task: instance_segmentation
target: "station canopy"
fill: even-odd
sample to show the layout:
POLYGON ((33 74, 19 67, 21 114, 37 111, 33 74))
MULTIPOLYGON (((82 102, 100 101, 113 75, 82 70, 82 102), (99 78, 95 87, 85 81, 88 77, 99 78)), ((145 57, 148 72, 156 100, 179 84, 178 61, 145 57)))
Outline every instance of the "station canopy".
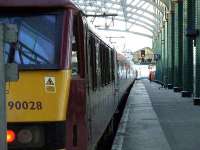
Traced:
POLYGON ((143 36, 153 39, 152 38, 159 32, 162 27, 164 21, 166 21, 167 16, 169 8, 169 4, 171 3, 171 0, 73 0, 82 10, 87 17, 90 22, 99 30, 113 31, 120 32, 125 32, 143 36))

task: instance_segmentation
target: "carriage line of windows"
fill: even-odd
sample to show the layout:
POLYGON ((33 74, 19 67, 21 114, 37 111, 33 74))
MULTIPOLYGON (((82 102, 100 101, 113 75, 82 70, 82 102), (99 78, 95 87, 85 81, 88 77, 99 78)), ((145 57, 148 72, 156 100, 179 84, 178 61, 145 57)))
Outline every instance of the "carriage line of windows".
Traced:
MULTIPOLYGON (((115 74, 114 55, 114 50, 110 48, 102 41, 97 37, 90 31, 89 31, 87 45, 88 50, 87 51, 89 54, 87 58, 89 59, 89 60, 88 64, 90 69, 88 70, 90 75, 91 85, 93 89, 94 90, 99 87, 102 87, 114 82, 115 78, 115 74)), ((72 26, 74 27, 73 32, 74 32, 73 37, 72 44, 73 42, 72 51, 72 75, 75 76, 79 74, 80 58, 78 48, 78 39, 77 28, 76 30, 77 25, 72 26)))

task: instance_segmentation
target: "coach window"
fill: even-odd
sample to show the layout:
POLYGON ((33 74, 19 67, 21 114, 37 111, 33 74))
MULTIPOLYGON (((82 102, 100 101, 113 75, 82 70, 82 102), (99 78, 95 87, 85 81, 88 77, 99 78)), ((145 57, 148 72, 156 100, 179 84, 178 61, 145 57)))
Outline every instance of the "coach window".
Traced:
POLYGON ((106 84, 109 84, 110 82, 110 60, 109 51, 110 51, 108 47, 107 49, 106 54, 107 68, 106 66, 107 69, 106 74, 107 72, 106 77, 107 81, 106 84))
POLYGON ((109 83, 112 83, 112 49, 110 49, 109 52, 109 65, 110 69, 109 72, 110 78, 109 79, 109 83))
POLYGON ((97 66, 96 61, 96 44, 95 46, 96 41, 95 37, 92 35, 90 35, 89 42, 90 58, 90 66, 91 70, 90 73, 91 71, 92 83, 92 87, 94 91, 97 87, 97 75, 96 66, 97 68, 96 64, 97 66))
POLYGON ((108 83, 108 71, 109 67, 108 54, 108 49, 109 48, 105 47, 104 55, 105 59, 104 63, 105 67, 105 85, 109 84, 108 83))
POLYGON ((102 43, 100 43, 100 47, 99 52, 100 50, 100 60, 101 74, 101 86, 104 86, 105 84, 105 72, 104 59, 105 61, 104 54, 104 47, 102 43))
POLYGON ((72 65, 71 63, 72 71, 72 75, 75 76, 79 74, 79 59, 78 48, 78 44, 77 40, 78 42, 77 27, 77 18, 75 17, 73 26, 73 30, 72 45, 72 65))
POLYGON ((106 59, 107 61, 106 56, 106 52, 107 50, 105 46, 103 46, 103 67, 104 71, 103 78, 103 84, 106 85, 106 72, 107 64, 106 59))
POLYGON ((101 83, 101 73, 100 58, 100 41, 98 38, 96 41, 96 47, 95 45, 96 51, 96 74, 97 78, 96 76, 97 82, 97 87, 100 87, 101 83))
POLYGON ((111 63, 111 49, 109 49, 109 83, 111 83, 112 79, 111 80, 112 76, 112 72, 111 74, 112 69, 111 66, 112 68, 111 63))
POLYGON ((114 50, 111 50, 111 64, 112 68, 111 66, 112 74, 112 81, 116 80, 115 79, 115 68, 114 59, 115 55, 114 54, 114 50))

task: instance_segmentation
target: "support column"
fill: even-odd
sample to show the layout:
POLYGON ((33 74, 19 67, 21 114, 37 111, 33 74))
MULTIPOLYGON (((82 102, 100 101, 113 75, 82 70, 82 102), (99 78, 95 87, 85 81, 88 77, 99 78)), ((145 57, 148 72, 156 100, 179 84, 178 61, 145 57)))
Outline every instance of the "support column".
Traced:
POLYGON ((185 97, 191 97, 193 89, 193 77, 192 79, 193 73, 193 43, 194 35, 193 35, 195 28, 195 0, 184 0, 183 9, 183 34, 184 32, 183 39, 183 78, 183 87, 182 96, 185 97))
MULTIPOLYGON (((156 34, 155 38, 153 46, 154 44, 154 51, 157 55, 158 51, 157 49, 158 45, 158 36, 156 34)), ((159 80, 158 73, 159 69, 158 66, 158 62, 156 62, 156 66, 155 79, 158 80, 159 80)))
POLYGON ((174 11, 171 7, 171 9, 168 15, 168 88, 171 89, 173 88, 173 84, 174 78, 173 74, 174 70, 174 11))
POLYGON ((162 31, 160 31, 159 36, 159 40, 158 53, 160 54, 161 58, 159 62, 160 76, 160 81, 164 82, 163 81, 163 55, 162 51, 163 53, 162 44, 162 31))
MULTIPOLYGON (((193 56, 194 62, 193 66, 194 64, 194 79, 193 77, 194 82, 193 86, 194 90, 193 93, 194 91, 194 103, 197 103, 197 99, 199 103, 200 99, 200 38, 199 34, 196 38, 196 40, 193 46, 193 51, 194 55, 193 56)), ((195 11, 196 9, 195 16, 196 20, 195 23, 196 21, 195 27, 196 29, 200 29, 200 1, 198 0, 196 0, 195 3, 196 6, 195 9, 196 7, 195 11)))
POLYGON ((169 71, 168 60, 168 56, 169 58, 168 53, 168 22, 166 21, 163 23, 165 24, 164 29, 164 42, 165 42, 164 46, 165 60, 165 69, 164 67, 165 71, 165 75, 166 79, 165 84, 166 86, 169 82, 168 69, 169 71))
POLYGON ((175 92, 179 92, 182 91, 182 66, 183 60, 182 62, 183 44, 183 11, 183 2, 181 1, 176 1, 175 4, 175 19, 174 17, 175 25, 175 30, 174 34, 175 38, 175 44, 174 55, 175 59, 174 66, 174 90, 175 92))
MULTIPOLYGON (((160 62, 159 60, 156 65, 156 80, 161 81, 161 76, 160 78, 161 73, 160 62)), ((159 47, 160 41, 160 35, 158 34, 156 41, 156 53, 159 54, 160 54, 160 45, 159 47)))
POLYGON ((162 67, 161 65, 162 71, 162 81, 165 85, 166 80, 166 76, 165 69, 166 65, 165 64, 165 38, 164 40, 165 36, 165 32, 164 27, 162 27, 161 32, 161 59, 162 67))

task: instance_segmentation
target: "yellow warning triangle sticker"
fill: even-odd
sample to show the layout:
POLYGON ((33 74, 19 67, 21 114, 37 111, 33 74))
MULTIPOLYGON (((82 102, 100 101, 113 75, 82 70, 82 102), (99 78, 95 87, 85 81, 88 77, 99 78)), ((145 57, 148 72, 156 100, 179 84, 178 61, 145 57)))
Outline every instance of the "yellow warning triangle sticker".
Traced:
POLYGON ((52 79, 50 78, 49 77, 46 83, 46 85, 55 85, 52 79))

